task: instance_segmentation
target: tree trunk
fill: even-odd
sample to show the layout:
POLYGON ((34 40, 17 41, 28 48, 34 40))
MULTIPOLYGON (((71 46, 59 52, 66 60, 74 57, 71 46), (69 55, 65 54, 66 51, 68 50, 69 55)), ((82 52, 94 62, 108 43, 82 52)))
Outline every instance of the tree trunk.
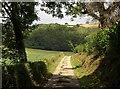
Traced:
POLYGON ((27 62, 27 59, 25 49, 23 38, 23 33, 22 32, 23 28, 19 19, 19 17, 17 13, 17 3, 15 2, 13 3, 12 4, 12 8, 13 8, 12 12, 12 16, 11 20, 13 24, 14 29, 13 27, 13 29, 15 34, 16 48, 18 52, 18 57, 19 55, 20 62, 27 62))
POLYGON ((18 51, 19 58, 21 62, 27 62, 26 51, 25 53, 25 48, 24 44, 22 30, 21 32, 20 25, 19 27, 17 23, 13 23, 14 27, 15 37, 16 43, 16 47, 18 51))
POLYGON ((102 29, 106 28, 106 24, 104 20, 100 20, 99 23, 100 21, 100 28, 102 29))

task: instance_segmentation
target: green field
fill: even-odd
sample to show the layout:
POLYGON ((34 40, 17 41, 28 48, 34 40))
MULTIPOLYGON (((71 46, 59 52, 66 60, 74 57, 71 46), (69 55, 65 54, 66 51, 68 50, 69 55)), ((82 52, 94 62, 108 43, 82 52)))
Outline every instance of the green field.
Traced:
POLYGON ((36 49, 26 48, 26 50, 28 61, 34 62, 35 61, 40 61, 40 60, 45 62, 47 66, 48 72, 50 73, 54 72, 55 69, 61 60, 65 55, 71 55, 74 53, 70 52, 55 51, 44 50, 36 49))
POLYGON ((66 55, 72 55, 73 53, 72 52, 68 52, 56 51, 43 50, 37 49, 26 48, 26 50, 28 61, 37 61, 45 59, 56 55, 62 52, 63 53, 66 55))

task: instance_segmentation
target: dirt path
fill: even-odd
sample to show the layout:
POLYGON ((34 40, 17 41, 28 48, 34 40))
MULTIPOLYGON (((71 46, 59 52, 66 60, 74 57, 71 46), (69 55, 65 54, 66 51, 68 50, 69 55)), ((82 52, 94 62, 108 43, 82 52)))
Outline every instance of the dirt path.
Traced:
POLYGON ((49 89, 47 88, 51 89, 52 88, 53 89, 64 88, 67 89, 67 88, 71 89, 69 88, 76 89, 76 88, 79 89, 79 87, 80 87, 76 77, 75 76, 70 62, 71 56, 65 56, 61 61, 54 72, 52 77, 49 79, 48 78, 48 82, 45 86, 45 88, 49 89))

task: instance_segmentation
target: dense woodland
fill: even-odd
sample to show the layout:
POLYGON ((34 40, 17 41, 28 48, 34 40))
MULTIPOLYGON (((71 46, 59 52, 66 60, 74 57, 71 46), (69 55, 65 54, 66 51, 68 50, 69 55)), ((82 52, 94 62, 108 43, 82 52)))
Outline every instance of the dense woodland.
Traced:
MULTIPOLYGON (((34 6, 39 4, 37 3, 29 2, 3 2, 2 5, 2 9, 1 13, 3 14, 4 21, 3 19, 2 36, 2 58, 3 58, 2 62, 3 88, 1 89, 21 89, 25 88, 25 89, 29 88, 34 89, 42 88, 47 78, 50 74, 48 68, 50 68, 50 63, 54 61, 57 66, 57 61, 59 62, 59 58, 64 56, 64 54, 59 54, 49 60, 48 58, 43 61, 29 62, 26 55, 25 47, 33 48, 38 49, 42 49, 62 51, 72 51, 78 55, 75 59, 77 60, 79 56, 85 55, 89 60, 82 59, 85 62, 78 66, 87 65, 85 63, 90 61, 91 66, 99 57, 101 59, 99 65, 96 70, 89 75, 83 75, 83 77, 79 79, 81 85, 81 89, 87 89, 92 88, 90 89, 113 88, 120 88, 120 74, 119 70, 120 64, 120 12, 120 2, 114 2, 108 3, 108 9, 105 8, 104 2, 79 3, 67 3, 45 2, 40 5, 42 6, 41 10, 56 17, 62 18, 64 17, 61 8, 66 8, 66 15, 70 15, 74 17, 82 15, 87 14, 98 20, 100 23, 99 28, 86 28, 75 26, 70 28, 65 25, 53 24, 46 25, 42 24, 35 26, 30 26, 34 20, 38 19, 34 6), (99 13, 99 16, 95 14, 95 13, 99 13), (11 62, 11 65, 6 63, 11 62), (91 58, 88 56, 92 56, 91 58)), ((90 67, 86 70, 89 71, 90 67)), ((76 62, 75 65, 78 63, 80 62, 76 62)), ((80 73, 80 71, 77 72, 80 73)))
POLYGON ((80 44, 82 44, 86 42, 85 37, 91 33, 96 32, 94 31, 98 31, 98 28, 89 28, 79 27, 76 25, 75 25, 72 27, 67 27, 67 25, 53 24, 41 24, 36 26, 35 30, 33 30, 25 41, 26 47, 34 48, 43 49, 51 50, 64 51, 73 51, 76 46, 80 44))

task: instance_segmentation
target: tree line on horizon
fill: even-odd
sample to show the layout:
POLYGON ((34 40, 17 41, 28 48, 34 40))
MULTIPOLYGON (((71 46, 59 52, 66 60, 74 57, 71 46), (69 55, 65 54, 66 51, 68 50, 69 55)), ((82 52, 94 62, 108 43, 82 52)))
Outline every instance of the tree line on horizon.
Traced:
POLYGON ((76 25, 75 25, 72 27, 68 27, 67 25, 53 24, 41 24, 36 26, 35 30, 33 30, 30 34, 26 40, 25 38, 25 43, 26 47, 42 49, 48 50, 63 51, 73 51, 76 46, 80 44, 82 44, 86 42, 85 37, 91 33, 99 30, 97 29, 99 28, 88 28, 80 27, 76 25))

